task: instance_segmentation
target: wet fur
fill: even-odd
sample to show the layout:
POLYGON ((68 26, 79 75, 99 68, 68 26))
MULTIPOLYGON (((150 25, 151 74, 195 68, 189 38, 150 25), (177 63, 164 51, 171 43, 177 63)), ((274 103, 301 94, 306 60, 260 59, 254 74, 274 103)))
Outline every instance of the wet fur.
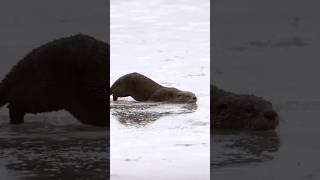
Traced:
POLYGON ((211 129, 220 129, 243 130, 264 130, 275 129, 279 122, 278 115, 273 108, 271 103, 262 98, 252 95, 241 95, 225 91, 216 87, 216 86, 211 85, 210 101, 211 103, 211 117, 213 121, 211 121, 211 129))
POLYGON ((113 95, 113 101, 117 101, 118 97, 125 97, 130 96, 137 101, 146 101, 167 102, 181 102, 183 103, 196 102, 197 98, 193 93, 186 91, 182 91, 178 89, 171 87, 166 87, 162 86, 151 79, 141 74, 137 73, 131 73, 125 75, 121 77, 111 86, 110 91, 110 95, 113 95))
POLYGON ((0 85, 0 106, 8 104, 10 116, 10 122, 13 124, 19 124, 24 122, 24 115, 27 113, 40 113, 61 110, 63 109, 68 111, 83 123, 98 126, 108 126, 106 94, 107 72, 107 63, 110 59, 109 55, 110 51, 109 45, 103 42, 86 35, 79 34, 69 37, 59 39, 48 43, 33 50, 15 65, 3 80, 0 85))

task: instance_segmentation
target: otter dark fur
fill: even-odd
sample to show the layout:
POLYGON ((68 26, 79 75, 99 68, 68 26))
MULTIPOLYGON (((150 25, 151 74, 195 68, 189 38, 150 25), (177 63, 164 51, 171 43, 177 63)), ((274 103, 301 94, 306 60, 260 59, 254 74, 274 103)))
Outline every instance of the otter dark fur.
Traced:
POLYGON ((98 126, 108 126, 107 101, 106 89, 107 79, 107 63, 110 59, 109 54, 110 49, 107 43, 97 40, 89 36, 80 34, 69 37, 58 39, 41 46, 33 50, 15 65, 0 84, 0 106, 8 104, 11 124, 19 124, 24 122, 24 115, 27 113, 40 113, 61 110, 63 109, 68 111, 83 123, 98 126))
POLYGON ((214 129, 221 129, 244 130, 264 130, 275 129, 279 122, 278 115, 273 108, 271 103, 267 101, 262 98, 252 95, 240 95, 225 91, 216 87, 216 86, 211 85, 211 116, 213 123, 211 120, 211 127, 214 129))
POLYGON ((131 73, 121 77, 117 80, 115 82, 112 86, 110 90, 110 95, 113 95, 113 101, 117 101, 118 97, 125 97, 130 96, 137 101, 149 101, 164 102, 187 103, 193 103, 197 101, 195 94, 187 91, 182 91, 178 89, 171 87, 164 87, 147 77, 138 73, 131 73))

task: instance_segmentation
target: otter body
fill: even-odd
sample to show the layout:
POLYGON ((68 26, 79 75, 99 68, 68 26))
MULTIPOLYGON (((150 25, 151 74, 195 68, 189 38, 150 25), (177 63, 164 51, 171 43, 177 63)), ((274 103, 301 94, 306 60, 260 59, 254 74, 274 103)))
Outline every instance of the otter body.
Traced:
POLYGON ((267 101, 262 98, 252 95, 240 95, 225 91, 216 87, 216 86, 211 85, 210 101, 211 105, 211 118, 214 122, 211 122, 211 128, 216 129, 246 130, 264 130, 275 129, 279 123, 278 114, 274 110, 271 103, 267 101))
POLYGON ((50 42, 33 50, 15 65, 0 84, 0 106, 8 104, 10 116, 10 122, 13 124, 19 124, 24 122, 24 115, 27 113, 40 113, 61 110, 63 109, 68 111, 83 123, 98 126, 108 126, 107 115, 106 87, 107 79, 107 63, 109 60, 109 45, 104 42, 95 39, 89 36, 80 34, 50 42))
POLYGON ((115 82, 112 86, 110 90, 110 95, 113 95, 113 101, 117 101, 118 97, 125 97, 130 96, 137 101, 148 101, 165 102, 188 103, 193 103, 197 101, 195 94, 187 91, 182 91, 178 89, 171 87, 165 87, 159 84, 147 77, 138 73, 131 73, 121 77, 117 80, 115 82))

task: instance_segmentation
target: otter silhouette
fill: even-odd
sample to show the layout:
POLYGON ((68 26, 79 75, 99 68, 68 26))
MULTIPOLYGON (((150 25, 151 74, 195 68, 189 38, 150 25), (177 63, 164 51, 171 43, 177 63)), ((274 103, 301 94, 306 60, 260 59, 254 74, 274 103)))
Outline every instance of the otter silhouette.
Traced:
POLYGON ((211 84, 210 89, 211 117, 213 121, 211 124, 211 129, 220 129, 243 130, 267 130, 274 129, 278 126, 279 122, 279 116, 273 108, 272 104, 268 101, 260 97, 252 95, 241 95, 224 91, 211 84))
POLYGON ((106 87, 107 81, 107 63, 110 59, 110 45, 87 35, 79 34, 52 41, 33 50, 29 53, 13 67, 0 84, 0 107, 8 104, 10 120, 11 124, 19 124, 24 122, 24 115, 27 113, 38 113, 62 110, 66 110, 83 123, 98 126, 109 126, 109 122, 107 116, 107 91, 106 87))
POLYGON ((133 97, 136 101, 147 101, 162 102, 185 103, 196 103, 197 99, 194 93, 187 91, 182 91, 178 89, 171 87, 165 87, 159 84, 147 77, 141 74, 134 72, 135 73, 130 73, 123 76, 114 82, 110 89, 110 95, 113 95, 113 101, 117 101, 118 97, 125 97, 129 96, 133 97))

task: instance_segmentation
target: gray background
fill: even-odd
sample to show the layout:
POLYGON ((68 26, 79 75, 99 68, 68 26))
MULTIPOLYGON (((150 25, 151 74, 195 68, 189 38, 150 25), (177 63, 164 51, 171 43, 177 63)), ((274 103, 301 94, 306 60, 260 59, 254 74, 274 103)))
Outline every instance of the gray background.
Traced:
POLYGON ((109 4, 104 0, 96 0, 92 1, 86 0, 70 0, 66 1, 60 0, 53 1, 47 0, 30 0, 26 1, 12 0, 6 0, 0 2, 0 80, 9 71, 10 67, 23 57, 29 51, 36 47, 54 39, 79 33, 82 33, 90 35, 102 40, 109 42, 109 12, 107 12, 109 4))

